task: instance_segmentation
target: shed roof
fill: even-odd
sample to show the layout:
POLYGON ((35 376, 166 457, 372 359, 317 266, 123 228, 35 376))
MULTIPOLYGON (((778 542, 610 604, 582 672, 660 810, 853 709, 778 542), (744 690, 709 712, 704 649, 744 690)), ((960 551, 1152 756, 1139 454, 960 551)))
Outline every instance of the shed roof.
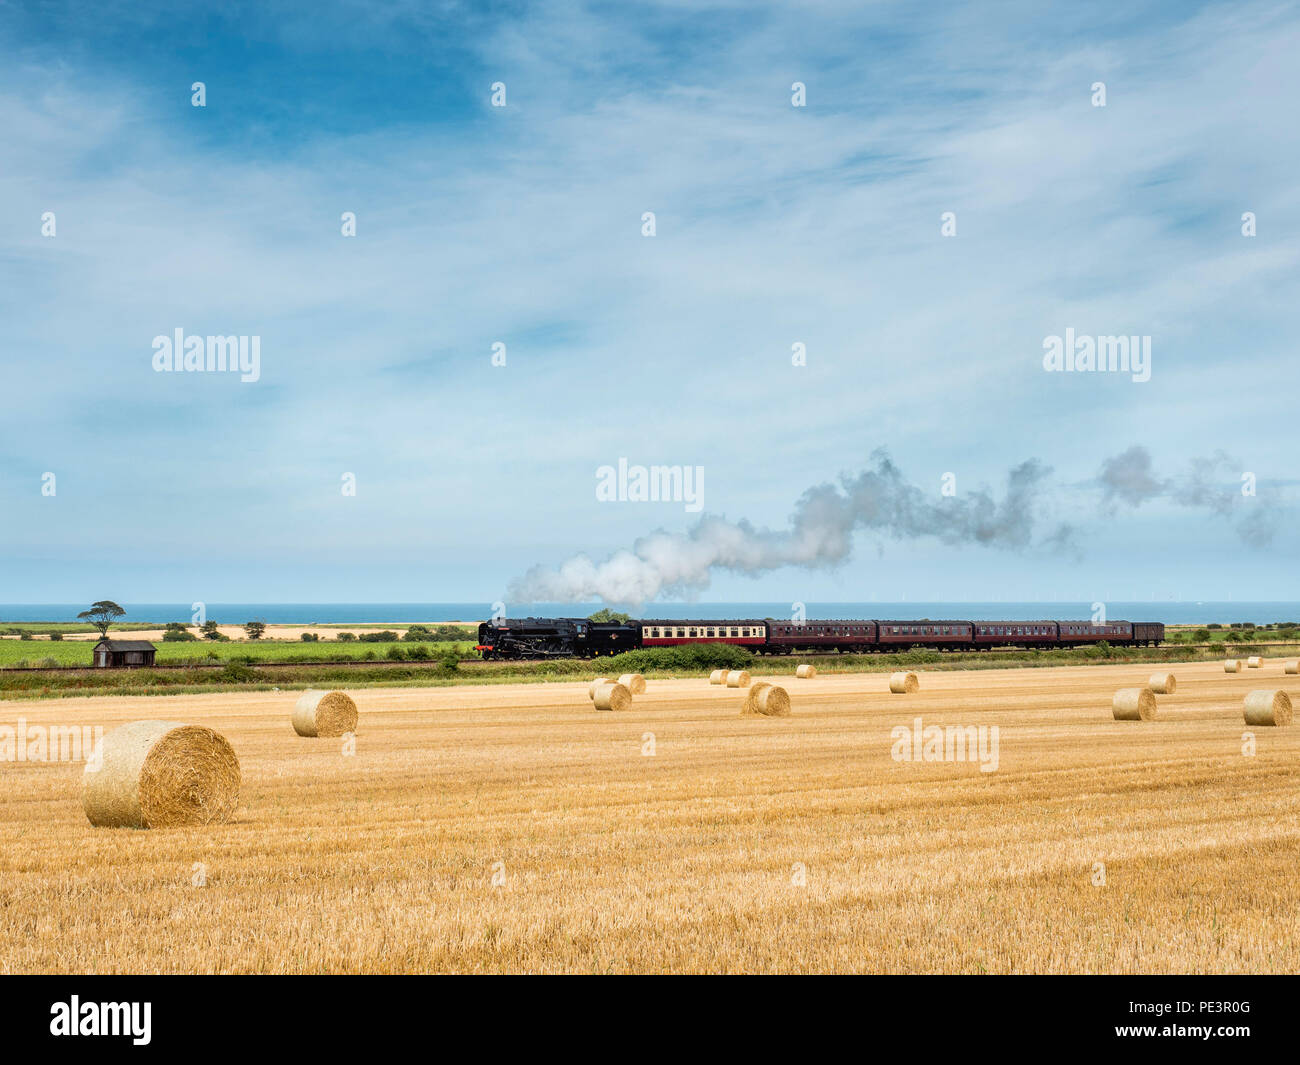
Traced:
POLYGON ((155 645, 148 641, 130 640, 115 640, 103 639, 96 645, 96 649, 102 647, 114 652, 125 651, 125 652, 134 651, 156 650, 155 645))

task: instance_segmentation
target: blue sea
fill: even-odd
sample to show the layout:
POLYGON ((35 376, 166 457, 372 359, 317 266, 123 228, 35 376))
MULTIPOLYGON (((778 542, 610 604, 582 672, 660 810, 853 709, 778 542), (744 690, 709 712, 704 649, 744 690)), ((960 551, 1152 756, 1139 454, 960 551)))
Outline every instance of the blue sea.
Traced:
MULTIPOLYGON (((491 604, 479 603, 212 603, 206 605, 206 618, 226 625, 258 620, 273 624, 433 623, 482 620, 492 614, 491 604)), ((910 620, 935 619, 974 620, 1089 620, 1092 616, 1092 603, 994 602, 898 602, 808 603, 804 604, 808 619, 860 618, 910 620)), ((1300 621, 1300 603, 1286 602, 1106 602, 1107 617, 1113 620, 1160 621, 1171 624, 1300 621)), ((787 602, 694 602, 650 604, 631 613, 640 618, 790 618, 793 605, 787 602)), ((70 622, 90 604, 0 604, 0 625, 9 622, 70 622)), ((191 622, 194 611, 190 604, 122 603, 127 615, 118 624, 191 622)), ((509 605, 509 616, 588 616, 604 604, 540 603, 509 605)))

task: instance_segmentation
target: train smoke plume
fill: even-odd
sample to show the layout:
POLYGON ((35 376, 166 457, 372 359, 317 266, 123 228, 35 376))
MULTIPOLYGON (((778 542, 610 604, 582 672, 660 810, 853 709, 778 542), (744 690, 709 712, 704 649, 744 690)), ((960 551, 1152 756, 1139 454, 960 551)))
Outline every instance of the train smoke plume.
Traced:
MULTIPOLYGON (((1220 517, 1228 517, 1236 504, 1243 499, 1241 488, 1241 462, 1221 450, 1206 458, 1191 458, 1185 473, 1165 479, 1156 475, 1150 451, 1138 444, 1103 462, 1097 478, 1102 490, 1102 505, 1105 512, 1113 514, 1122 506, 1137 508, 1148 502, 1162 500, 1182 507, 1204 511, 1220 517)), ((1273 515, 1257 505, 1237 525, 1237 532, 1245 542, 1253 546, 1263 546, 1271 541, 1273 534, 1273 515)))
MULTIPOLYGON (((951 498, 924 491, 905 480, 884 450, 872 453, 872 466, 855 476, 844 476, 838 484, 824 483, 806 490, 796 503, 787 529, 772 530, 707 514, 683 534, 659 530, 637 540, 631 549, 618 551, 599 563, 580 553, 554 568, 537 566, 511 583, 507 597, 516 602, 578 602, 596 599, 615 604, 641 604, 666 593, 690 593, 708 587, 714 568, 755 576, 786 566, 826 569, 850 558, 855 533, 868 530, 898 540, 931 536, 950 544, 975 544, 1010 550, 1025 549, 1032 542, 1041 495, 1051 470, 1033 458, 1009 471, 1005 493, 999 502, 986 488, 951 498)), ((1068 539, 1068 530, 1059 529, 1051 537, 1057 547, 1068 539)))

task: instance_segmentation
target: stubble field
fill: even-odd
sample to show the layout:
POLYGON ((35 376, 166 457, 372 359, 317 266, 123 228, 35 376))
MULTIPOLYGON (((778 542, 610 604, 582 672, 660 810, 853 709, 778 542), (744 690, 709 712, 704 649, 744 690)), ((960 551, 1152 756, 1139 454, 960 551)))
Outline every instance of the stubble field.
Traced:
POLYGON ((1109 706, 1114 689, 1144 682, 1150 667, 1088 666, 923 674, 920 694, 891 696, 881 673, 780 679, 795 703, 789 719, 740 718, 741 693, 696 680, 653 681, 629 713, 593 711, 583 682, 358 691, 361 719, 353 755, 337 740, 299 739, 287 723, 295 691, 5 703, 2 724, 105 726, 151 717, 213 726, 235 745, 244 775, 236 821, 204 828, 143 831, 92 829, 80 808, 80 764, 0 761, 0 972, 191 972, 626 971, 1153 972, 1298 971, 1300 927, 1294 888, 1300 857, 1300 728, 1253 728, 1255 754, 1243 754, 1242 697, 1252 688, 1281 687, 1300 698, 1300 681, 1276 663, 1231 676, 1218 664, 1177 665, 1178 694, 1160 697, 1161 721, 1113 722, 1109 706), (998 726, 998 770, 981 773, 978 762, 896 762, 891 728, 923 725, 998 726))

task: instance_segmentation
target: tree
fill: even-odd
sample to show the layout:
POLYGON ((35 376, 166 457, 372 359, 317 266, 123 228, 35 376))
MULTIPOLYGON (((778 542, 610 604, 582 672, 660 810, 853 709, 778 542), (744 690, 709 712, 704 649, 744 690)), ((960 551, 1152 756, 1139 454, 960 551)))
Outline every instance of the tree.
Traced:
POLYGON ((261 621, 251 621, 244 624, 243 627, 247 635, 250 640, 257 640, 261 638, 264 633, 267 625, 261 621))
POLYGON ((221 639, 221 635, 218 624, 215 620, 208 620, 202 625, 200 630, 204 638, 213 641, 221 639))
POLYGON ((88 610, 81 612, 77 615, 78 619, 86 621, 99 630, 101 638, 106 638, 109 627, 116 620, 124 616, 126 611, 113 601, 96 601, 88 610))
POLYGON ((630 615, 626 613, 615 612, 603 607, 602 609, 588 616, 588 620, 599 623, 627 623, 630 619, 630 615))

